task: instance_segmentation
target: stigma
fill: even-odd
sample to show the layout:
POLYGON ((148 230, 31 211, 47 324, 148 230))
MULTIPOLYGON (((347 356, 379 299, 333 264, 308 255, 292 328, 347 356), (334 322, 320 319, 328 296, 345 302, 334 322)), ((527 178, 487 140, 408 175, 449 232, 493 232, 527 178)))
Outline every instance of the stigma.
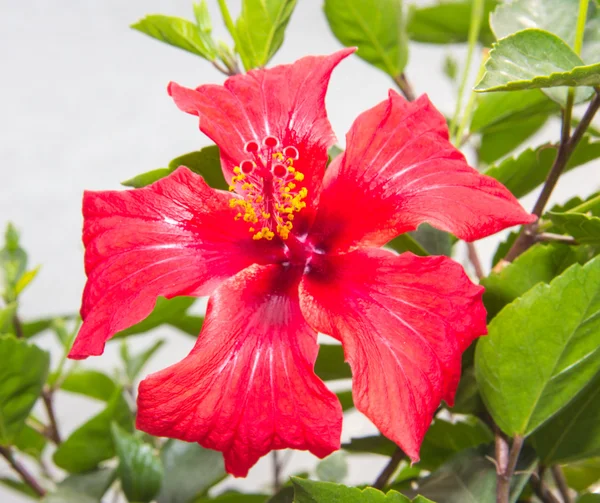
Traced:
POLYGON ((267 136, 260 143, 254 139, 245 143, 244 150, 249 156, 233 168, 234 176, 228 190, 235 191, 240 197, 230 199, 230 207, 238 210, 234 220, 242 219, 249 224, 249 230, 254 240, 266 239, 271 241, 276 235, 286 241, 292 229, 295 215, 307 205, 304 201, 309 192, 301 183, 305 176, 294 167, 294 162, 299 159, 298 149, 293 146, 283 146, 277 137, 267 136))

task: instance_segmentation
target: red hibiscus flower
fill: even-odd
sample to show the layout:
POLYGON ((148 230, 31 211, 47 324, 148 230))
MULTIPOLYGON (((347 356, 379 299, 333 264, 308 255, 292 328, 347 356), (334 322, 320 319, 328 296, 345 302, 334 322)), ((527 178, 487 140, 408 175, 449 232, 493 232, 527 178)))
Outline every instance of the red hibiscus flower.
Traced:
POLYGON ((137 427, 149 433, 192 441, 223 452, 228 472, 243 477, 259 458, 275 448, 305 449, 322 458, 340 447, 342 412, 339 402, 312 370, 318 353, 317 331, 341 340, 353 374, 353 396, 356 407, 416 462, 422 440, 441 399, 452 405, 460 374, 461 354, 476 337, 486 333, 482 288, 471 283, 460 265, 445 257, 418 257, 408 253, 398 255, 381 247, 394 237, 426 222, 466 240, 476 240, 510 226, 533 221, 507 189, 491 178, 478 174, 449 142, 445 119, 424 96, 410 103, 391 90, 388 99, 358 117, 347 135, 347 149, 326 170, 327 150, 335 140, 323 103, 331 71, 352 49, 324 57, 306 57, 297 62, 230 78, 223 85, 206 85, 193 90, 172 83, 168 90, 179 108, 200 118, 200 129, 220 147, 222 167, 231 192, 216 190, 184 167, 146 188, 124 191, 86 192, 83 203, 86 282, 81 313, 84 323, 69 356, 73 359, 101 354, 108 338, 144 319, 152 310, 158 296, 210 296, 204 327, 191 353, 180 362, 143 380, 139 388, 137 427))

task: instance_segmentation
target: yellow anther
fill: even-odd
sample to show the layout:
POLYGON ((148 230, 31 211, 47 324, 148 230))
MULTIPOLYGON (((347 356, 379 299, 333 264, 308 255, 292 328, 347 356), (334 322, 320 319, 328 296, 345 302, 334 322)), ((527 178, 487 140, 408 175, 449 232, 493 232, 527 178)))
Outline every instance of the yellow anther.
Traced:
POLYGON ((292 189, 296 188, 296 184, 292 183, 294 182, 289 182, 287 185, 288 188, 292 190, 292 189))
POLYGON ((233 185, 229 185, 228 190, 229 188, 230 193, 231 192, 235 190, 235 186, 233 185))
POLYGON ((304 180, 304 175, 301 173, 300 172, 296 172, 294 178, 296 181, 300 181, 304 180))
POLYGON ((289 193, 291 190, 291 188, 286 186, 286 187, 283 188, 284 192, 289 193))
POLYGON ((255 240, 259 240, 263 238, 263 235, 261 231, 260 231, 253 235, 253 239, 255 240))
POLYGON ((255 232, 255 228, 254 227, 250 227, 249 230, 249 232, 255 232))
POLYGON ((257 196, 255 202, 260 204, 261 203, 262 203, 264 199, 263 196, 259 196, 261 195, 257 196))
POLYGON ((236 221, 240 219, 242 216, 242 214, 241 213, 237 213, 235 217, 234 216, 234 220, 236 220, 236 221))
POLYGON ((291 173, 295 173, 296 170, 295 169, 293 166, 289 166, 288 169, 289 172, 291 173))
POLYGON ((233 172, 236 174, 240 174, 241 172, 241 170, 239 166, 235 166, 237 167, 234 167, 233 172))
POLYGON ((287 215, 287 217, 289 221, 293 221, 294 219, 294 215, 291 213, 287 215))
POLYGON ((241 188, 245 191, 250 189, 252 188, 252 184, 248 183, 244 183, 241 188))
POLYGON ((265 219, 269 219, 271 216, 271 214, 264 211, 262 213, 262 217, 265 219))

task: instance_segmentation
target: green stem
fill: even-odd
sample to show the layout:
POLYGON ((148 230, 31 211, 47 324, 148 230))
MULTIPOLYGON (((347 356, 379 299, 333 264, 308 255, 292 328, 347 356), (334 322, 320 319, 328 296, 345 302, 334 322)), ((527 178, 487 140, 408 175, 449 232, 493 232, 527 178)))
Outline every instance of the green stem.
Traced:
POLYGON ((600 203, 600 195, 598 195, 569 210, 565 213, 584 213, 590 210, 598 204, 600 203))
POLYGON ((227 7, 226 0, 218 0, 218 4, 220 9, 223 20, 229 32, 233 39, 235 44, 239 47, 239 40, 235 26, 235 25, 227 7))
POLYGON ((455 111, 450 127, 450 137, 455 139, 458 117, 462 107, 462 100, 469 76, 469 71, 475 47, 477 43, 481 27, 484 9, 484 0, 473 0, 471 14, 470 25, 468 37, 468 48, 467 57, 461 83, 459 89, 455 111))
POLYGON ((589 4, 589 0, 580 0, 578 18, 577 17, 576 34, 573 48, 576 55, 581 55, 582 48, 586 21, 588 8, 589 4))
MULTIPOLYGON (((473 110, 475 106, 477 95, 474 91, 471 91, 470 97, 465 109, 459 126, 454 137, 454 141, 455 145, 459 148, 466 142, 463 139, 463 134, 467 127, 467 125, 470 121, 472 116, 473 110)), ((478 82, 482 78, 485 71, 485 62, 487 61, 487 57, 484 57, 481 64, 476 80, 478 82)))

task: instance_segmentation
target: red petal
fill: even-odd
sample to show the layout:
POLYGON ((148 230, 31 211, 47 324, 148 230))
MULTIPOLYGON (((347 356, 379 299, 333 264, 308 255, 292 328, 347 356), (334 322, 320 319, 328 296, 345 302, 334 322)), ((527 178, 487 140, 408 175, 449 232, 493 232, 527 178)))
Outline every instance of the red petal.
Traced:
POLYGON ((276 136, 283 146, 295 146, 299 153, 299 159, 293 163, 296 169, 306 175, 302 185, 308 189, 307 205, 317 195, 327 160, 327 150, 336 140, 327 117, 324 100, 331 73, 340 61, 352 53, 355 49, 345 49, 328 56, 312 56, 303 58, 290 65, 282 65, 269 69, 255 70, 227 79, 224 85, 203 85, 194 90, 182 87, 175 83, 169 84, 169 92, 180 109, 200 117, 200 129, 219 146, 225 178, 230 181, 233 175, 233 168, 246 159, 253 159, 244 149, 246 142, 253 140, 260 142, 267 136, 276 136))
POLYGON ((323 249, 347 249, 357 245, 380 246, 399 234, 416 229, 419 224, 426 222, 468 241, 479 239, 513 225, 532 222, 536 218, 527 213, 507 189, 494 179, 480 174, 468 165, 460 152, 450 144, 445 120, 425 95, 414 102, 408 102, 391 90, 389 99, 359 116, 347 135, 347 149, 342 159, 327 170, 312 239, 323 249))
POLYGON ((266 260, 275 252, 267 253, 268 243, 258 242, 248 238, 247 224, 234 221, 235 211, 229 207, 230 195, 210 188, 201 177, 184 168, 180 168, 171 175, 145 188, 125 191, 86 192, 83 199, 85 260, 87 283, 84 291, 81 312, 83 324, 69 356, 78 359, 102 353, 106 341, 116 333, 137 323, 150 314, 158 296, 173 297, 179 295, 207 295, 222 281, 253 263, 266 260))
POLYGON ((320 263, 313 264, 300 285, 301 308, 308 322, 316 329, 340 339, 353 374, 353 397, 357 408, 370 418, 383 434, 395 442, 416 462, 419 458, 420 444, 442 398, 452 405, 460 374, 461 354, 476 337, 486 333, 485 312, 481 299, 483 288, 472 284, 459 264, 445 257, 417 257, 409 253, 398 256, 384 250, 364 249, 346 254, 322 258, 320 263))
POLYGON ((243 271, 222 285, 211 298, 204 327, 194 348, 184 360, 145 379, 139 388, 137 427, 153 435, 172 437, 200 444, 223 452, 227 471, 236 476, 245 476, 258 459, 273 449, 293 448, 309 451, 322 458, 340 447, 342 412, 338 400, 314 373, 313 368, 317 353, 316 332, 307 325, 299 308, 297 289, 298 276, 278 265, 262 266, 255 265, 243 271))

